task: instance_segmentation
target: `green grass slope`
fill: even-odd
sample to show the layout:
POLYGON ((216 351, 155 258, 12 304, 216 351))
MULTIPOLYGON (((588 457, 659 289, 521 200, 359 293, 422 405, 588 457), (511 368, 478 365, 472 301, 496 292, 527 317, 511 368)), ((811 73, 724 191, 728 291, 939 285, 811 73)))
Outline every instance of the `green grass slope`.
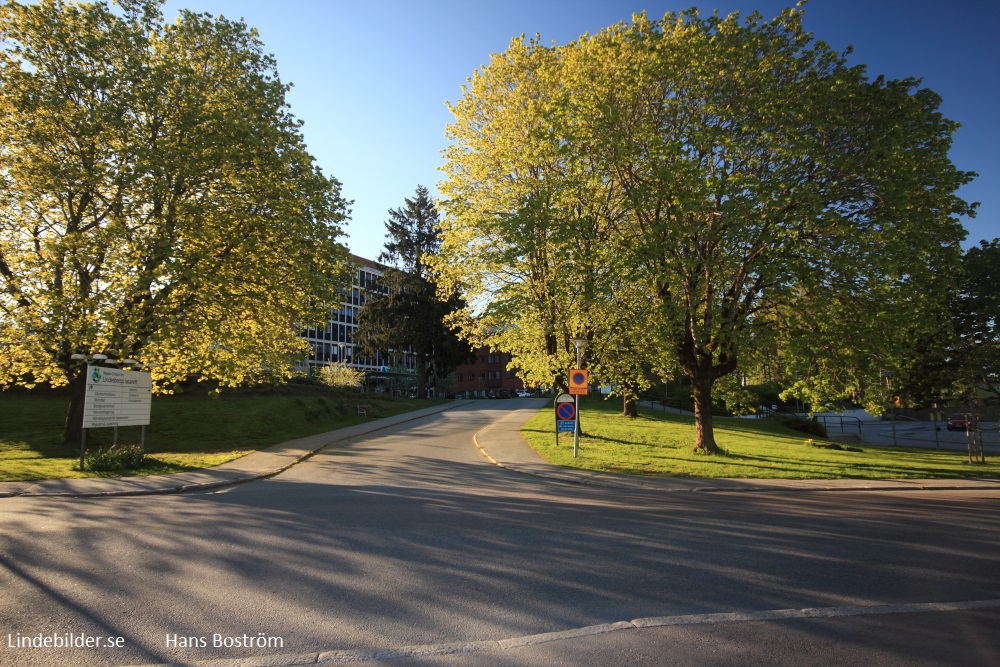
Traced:
MULTIPOLYGON (((153 396, 150 423, 146 428, 145 447, 150 456, 148 464, 132 474, 161 474, 214 466, 280 442, 345 427, 376 417, 384 417, 426 407, 441 402, 342 392, 322 388, 289 386, 260 392, 236 391, 212 398, 205 395, 153 396), (372 406, 367 416, 358 415, 357 404, 372 406)), ((63 444, 60 437, 68 406, 68 396, 61 391, 0 391, 0 481, 97 476, 103 474, 79 470, 79 443, 63 444)), ((112 443, 113 429, 90 429, 87 438, 88 449, 112 443)), ((119 444, 139 443, 140 427, 119 428, 119 444)))
POLYGON ((772 420, 718 418, 714 420, 716 439, 726 454, 713 456, 692 453, 695 436, 694 418, 644 410, 639 418, 631 419, 621 416, 618 404, 591 398, 581 404, 581 422, 584 434, 580 439, 578 458, 573 458, 572 434, 561 434, 556 445, 553 410, 544 408, 523 427, 522 434, 543 458, 560 466, 603 472, 639 475, 718 478, 751 478, 822 479, 845 478, 865 479, 1000 478, 1000 461, 988 458, 986 464, 969 464, 965 452, 929 449, 876 447, 859 444, 843 445, 842 449, 822 447, 827 441, 792 430, 772 420))

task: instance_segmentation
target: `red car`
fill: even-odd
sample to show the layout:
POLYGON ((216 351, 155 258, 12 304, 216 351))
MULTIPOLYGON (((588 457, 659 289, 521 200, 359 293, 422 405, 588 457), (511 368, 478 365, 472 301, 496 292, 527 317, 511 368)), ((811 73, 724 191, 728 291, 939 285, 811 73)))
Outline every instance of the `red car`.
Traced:
POLYGON ((965 414, 957 414, 950 417, 947 423, 946 427, 948 431, 965 431, 967 427, 967 419, 965 414))

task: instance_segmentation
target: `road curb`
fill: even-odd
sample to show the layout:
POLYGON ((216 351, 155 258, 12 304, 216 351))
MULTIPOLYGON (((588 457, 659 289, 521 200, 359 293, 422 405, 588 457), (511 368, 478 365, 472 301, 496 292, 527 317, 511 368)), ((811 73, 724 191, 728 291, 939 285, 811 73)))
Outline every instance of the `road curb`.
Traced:
POLYGON ((818 620, 844 617, 917 613, 974 611, 1000 608, 1000 599, 965 601, 856 605, 852 606, 748 611, 677 615, 639 618, 629 621, 619 621, 496 640, 480 640, 387 648, 347 649, 284 655, 275 655, 203 660, 180 663, 162 663, 151 665, 134 665, 130 667, 298 667, 302 665, 315 665, 381 661, 471 653, 486 651, 502 651, 622 631, 676 626, 709 625, 724 623, 799 620, 818 620))

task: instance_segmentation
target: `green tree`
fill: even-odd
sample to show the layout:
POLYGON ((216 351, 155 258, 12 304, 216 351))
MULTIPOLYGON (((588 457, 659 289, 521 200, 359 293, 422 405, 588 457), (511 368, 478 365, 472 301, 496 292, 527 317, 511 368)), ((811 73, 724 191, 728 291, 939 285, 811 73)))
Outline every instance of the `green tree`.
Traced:
MULTIPOLYGON (((80 4, 44 0, 34 3, 7 2, 0 10, 0 263, 0 385, 65 384, 73 377, 72 353, 104 353, 117 358, 133 357, 150 366, 159 389, 194 376, 233 385, 290 372, 290 359, 306 350, 299 328, 322 318, 346 268, 346 251, 338 241, 347 210, 337 181, 322 175, 305 149, 297 121, 287 109, 284 85, 254 31, 242 23, 184 11, 176 22, 165 23, 156 0, 120 0, 118 11, 104 3, 80 4)), ((75 393, 66 436, 74 439, 79 425, 79 395, 75 393)))
POLYGON ((654 375, 671 375, 674 369, 669 358, 662 355, 662 348, 655 328, 648 325, 656 320, 655 303, 649 297, 644 285, 621 283, 613 287, 599 298, 589 312, 593 344, 586 349, 591 370, 597 380, 609 383, 610 395, 622 398, 622 415, 630 417, 638 417, 637 402, 641 393, 650 388, 654 375))
MULTIPOLYGON (((696 450, 716 452, 711 409, 714 383, 754 361, 751 340, 779 343, 784 375, 796 379, 791 390, 820 406, 848 393, 860 394, 872 404, 886 402, 876 380, 902 365, 907 336, 927 325, 926 314, 942 307, 963 234, 957 216, 974 212, 954 191, 973 176, 955 169, 946 154, 957 125, 939 114, 940 97, 911 80, 868 79, 864 70, 802 30, 802 10, 788 9, 769 22, 757 14, 701 17, 695 9, 651 22, 643 15, 565 46, 516 43, 471 78, 453 112, 445 184, 445 256, 455 260, 451 282, 485 296, 496 276, 523 275, 523 262, 537 246, 518 230, 526 216, 554 221, 546 238, 549 255, 574 258, 569 241, 575 211, 586 211, 603 231, 594 262, 564 261, 584 303, 576 312, 596 316, 591 306, 619 282, 642 285, 656 309, 642 325, 656 334, 648 353, 667 356, 692 383, 696 417, 696 450), (544 206, 528 207, 524 196, 504 199, 503 192, 524 192, 537 187, 548 197, 544 206), (506 245, 500 255, 487 249, 496 238, 506 245)), ((485 298, 510 303, 513 287, 485 298)), ((556 326, 572 327, 564 310, 556 326)), ((508 337, 528 333, 512 326, 508 337)))
POLYGON ((416 358, 416 377, 417 397, 425 398, 429 377, 444 377, 472 354, 467 346, 444 324, 449 314, 461 308, 461 302, 456 296, 443 300, 438 297, 436 282, 427 262, 439 249, 439 215, 425 187, 417 186, 414 198, 406 198, 404 207, 390 211, 386 226, 388 239, 378 260, 388 263, 378 284, 378 293, 367 301, 360 312, 357 338, 367 351, 412 351, 416 358))
POLYGON ((960 394, 970 397, 976 392, 982 392, 995 398, 1000 398, 1000 293, 997 288, 1000 283, 1000 238, 989 242, 984 240, 967 250, 962 259, 962 276, 952 306, 953 323, 957 335, 953 352, 955 364, 956 388, 960 394))
POLYGON ((638 320, 618 317, 605 307, 621 299, 607 295, 628 293, 608 287, 628 278, 618 267, 611 237, 619 195, 614 181, 602 178, 585 160, 569 160, 555 123, 555 112, 566 93, 561 78, 565 73, 557 52, 515 39, 505 53, 492 55, 489 67, 476 72, 466 88, 466 96, 449 106, 457 120, 446 129, 452 143, 446 151, 448 179, 441 184, 447 214, 442 222, 443 246, 435 265, 446 290, 460 290, 470 306, 454 319, 473 343, 510 353, 526 386, 566 386, 566 372, 575 362, 574 336, 590 340, 583 363, 592 367, 594 381, 626 386, 614 372, 629 361, 602 354, 615 348, 596 336, 626 322, 639 326, 638 320))

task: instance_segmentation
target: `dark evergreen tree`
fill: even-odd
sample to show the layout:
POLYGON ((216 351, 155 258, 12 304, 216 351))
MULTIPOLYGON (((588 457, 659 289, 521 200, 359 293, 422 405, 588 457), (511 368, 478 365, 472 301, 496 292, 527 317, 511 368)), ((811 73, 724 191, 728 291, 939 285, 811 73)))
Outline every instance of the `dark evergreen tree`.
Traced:
POLYGON ((1000 397, 1000 292, 996 289, 1000 281, 1000 238, 990 242, 980 241, 980 245, 969 248, 962 259, 962 274, 958 292, 952 304, 953 320, 957 336, 957 348, 953 353, 958 362, 958 391, 969 396, 982 391, 995 399, 1000 397))
POLYGON ((893 389, 906 407, 932 406, 949 397, 965 404, 976 403, 985 397, 995 401, 1000 395, 1000 295, 995 288, 1000 282, 1000 238, 991 242, 983 241, 967 250, 961 259, 948 309, 935 314, 936 325, 911 338, 908 363, 903 365, 893 383, 893 389))
POLYGON ((427 261, 440 248, 438 213, 425 187, 418 185, 414 199, 406 198, 404 207, 389 211, 385 249, 378 258, 385 266, 377 296, 369 298, 359 316, 358 341, 367 352, 412 351, 416 358, 417 397, 425 397, 429 376, 443 377, 471 357, 471 349, 444 324, 446 316, 462 307, 463 303, 456 296, 444 302, 437 297, 437 286, 427 261))

